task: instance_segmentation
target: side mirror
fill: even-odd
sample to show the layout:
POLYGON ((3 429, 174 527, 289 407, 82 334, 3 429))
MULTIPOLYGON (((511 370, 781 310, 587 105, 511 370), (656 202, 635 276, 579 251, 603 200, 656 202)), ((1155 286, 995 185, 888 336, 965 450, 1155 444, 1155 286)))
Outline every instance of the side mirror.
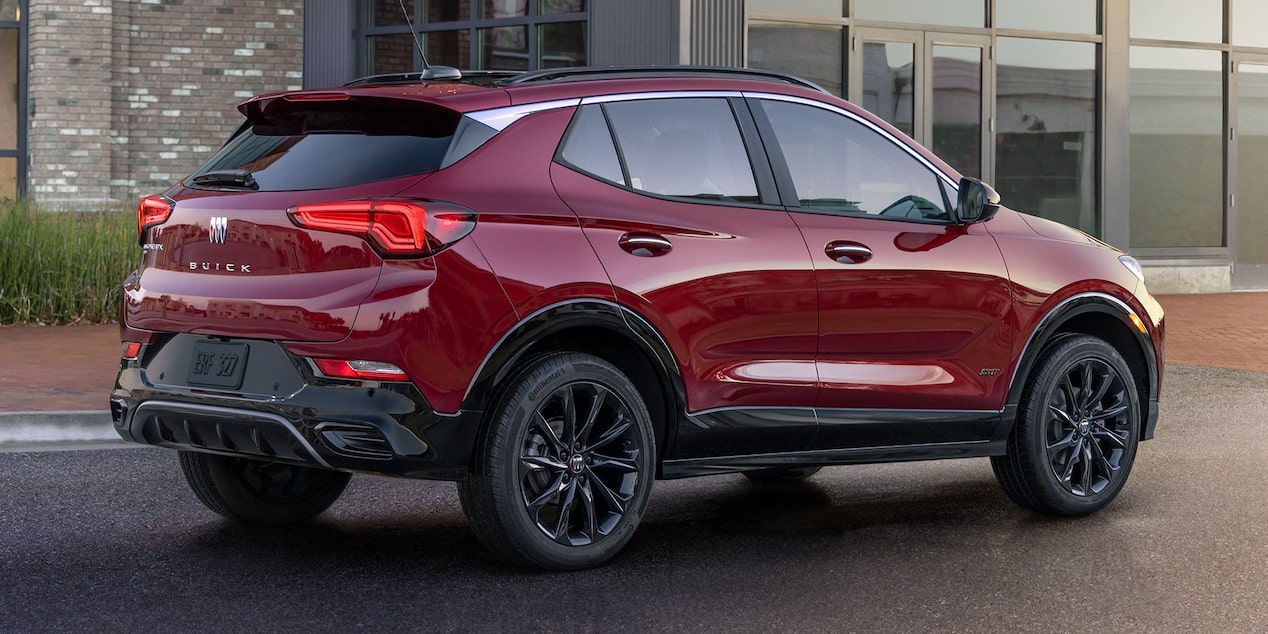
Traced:
POLYGON ((959 186, 958 204, 954 214, 957 224, 971 224, 988 220, 996 214, 1000 207, 1000 197, 994 189, 980 180, 969 177, 962 177, 959 186))

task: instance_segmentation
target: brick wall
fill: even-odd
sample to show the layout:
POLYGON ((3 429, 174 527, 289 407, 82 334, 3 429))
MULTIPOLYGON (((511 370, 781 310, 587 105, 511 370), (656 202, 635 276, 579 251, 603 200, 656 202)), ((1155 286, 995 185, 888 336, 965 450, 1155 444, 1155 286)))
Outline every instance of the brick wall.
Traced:
POLYGON ((302 0, 29 0, 29 93, 31 101, 28 148, 32 163, 28 178, 28 196, 49 208, 132 207, 138 197, 165 189, 207 159, 242 121, 234 106, 255 94, 300 88, 302 81, 302 0))

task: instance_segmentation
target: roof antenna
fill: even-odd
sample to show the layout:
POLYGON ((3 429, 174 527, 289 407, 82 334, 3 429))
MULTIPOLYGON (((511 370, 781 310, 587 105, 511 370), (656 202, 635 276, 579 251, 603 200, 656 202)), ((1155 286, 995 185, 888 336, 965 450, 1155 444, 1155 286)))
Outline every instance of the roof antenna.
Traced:
POLYGON ((462 77, 461 72, 457 69, 445 66, 430 66, 427 61, 426 56, 409 13, 404 4, 404 0, 398 0, 414 42, 419 53, 422 64, 424 70, 419 75, 419 80, 443 80, 458 79, 462 77))

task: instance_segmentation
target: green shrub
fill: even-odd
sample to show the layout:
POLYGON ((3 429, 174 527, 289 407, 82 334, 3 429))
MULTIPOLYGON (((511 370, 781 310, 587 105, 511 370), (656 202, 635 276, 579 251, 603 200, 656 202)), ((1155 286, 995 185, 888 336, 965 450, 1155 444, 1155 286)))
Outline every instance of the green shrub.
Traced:
POLYGON ((79 322, 107 322, 117 320, 123 280, 139 263, 141 252, 136 242, 134 213, 122 211, 68 212, 42 211, 23 201, 0 200, 0 324, 61 324, 79 322))

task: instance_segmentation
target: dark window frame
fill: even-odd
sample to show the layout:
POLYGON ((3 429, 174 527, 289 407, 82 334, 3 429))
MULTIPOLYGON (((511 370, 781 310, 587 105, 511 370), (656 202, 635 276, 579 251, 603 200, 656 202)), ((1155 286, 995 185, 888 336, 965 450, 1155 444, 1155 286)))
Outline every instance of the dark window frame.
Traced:
POLYGON ((18 29, 17 106, 16 124, 17 128, 17 146, 13 148, 0 148, 0 158, 16 158, 16 196, 21 198, 27 195, 27 182, 29 163, 27 121, 29 113, 29 97, 28 93, 29 77, 28 27, 29 19, 28 0, 18 0, 19 20, 8 20, 0 21, 0 29, 18 29))

